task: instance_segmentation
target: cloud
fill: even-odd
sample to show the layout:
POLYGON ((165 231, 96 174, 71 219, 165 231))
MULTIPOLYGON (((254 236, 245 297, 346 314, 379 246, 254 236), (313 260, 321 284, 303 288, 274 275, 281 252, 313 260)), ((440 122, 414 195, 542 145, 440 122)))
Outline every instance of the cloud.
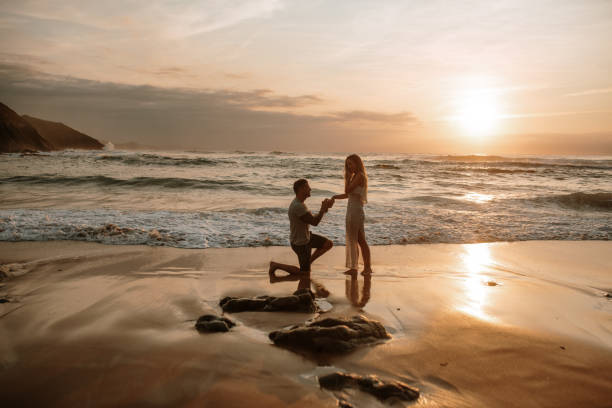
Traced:
POLYGON ((224 77, 228 79, 246 79, 250 77, 251 76, 247 73, 233 73, 229 72, 224 74, 224 77))
MULTIPOLYGON (((147 107, 153 104, 170 104, 189 101, 195 105, 204 102, 214 105, 222 105, 253 110, 260 108, 296 108, 323 102, 321 97, 311 94, 294 96, 282 95, 275 94, 271 89, 260 89, 249 91, 240 91, 220 89, 210 89, 164 88, 147 85, 130 85, 89 80, 65 76, 52 75, 40 72, 26 65, 0 63, 0 76, 3 81, 0 88, 20 94, 32 96, 76 97, 93 96, 123 100, 139 100, 144 102, 147 107)), ((179 67, 169 67, 150 71, 159 75, 184 75, 186 71, 179 67)))
POLYGON ((379 146, 391 146, 393 137, 404 127, 419 122, 410 112, 386 113, 359 110, 326 112, 315 115, 296 113, 295 109, 323 103, 324 99, 320 96, 309 94, 295 96, 278 94, 269 89, 242 91, 222 89, 203 89, 165 88, 147 85, 130 85, 45 74, 25 65, 0 63, 0 94, 6 103, 18 112, 65 123, 97 138, 119 142, 132 141, 166 147, 217 149, 268 149, 341 151, 350 149, 376 151, 379 146), (374 144, 373 134, 379 135, 374 144), (350 136, 351 146, 346 146, 350 136), (394 127, 395 131, 389 131, 389 126, 394 127), (385 128, 386 132, 375 132, 385 128))
POLYGON ((569 116, 580 115, 603 114, 612 114, 612 110, 586 110, 582 111, 568 111, 546 112, 523 113, 511 114, 504 114, 499 116, 500 119, 527 118, 538 117, 546 117, 569 116))
POLYGON ((592 89, 566 94, 565 96, 573 97, 576 96, 582 96, 598 94, 603 94, 612 93, 612 87, 607 87, 609 88, 604 88, 592 89))
POLYGON ((146 69, 126 66, 124 65, 119 65, 116 67, 124 70, 141 74, 152 75, 152 76, 168 78, 170 77, 175 78, 181 78, 188 77, 195 78, 198 76, 192 72, 188 69, 183 67, 175 66, 163 66, 158 68, 152 69, 146 69))
POLYGON ((334 112, 330 115, 332 119, 341 122, 364 122, 379 123, 389 125, 418 124, 419 120, 411 113, 405 111, 391 114, 372 111, 356 110, 344 111, 334 112))
POLYGON ((62 22, 66 24, 77 24, 83 27, 100 30, 161 31, 172 37, 185 37, 221 29, 238 24, 245 20, 268 17, 284 6, 281 0, 192 0, 188 2, 170 1, 162 1, 154 2, 142 0, 130 0, 129 2, 113 0, 101 2, 85 2, 73 0, 60 1, 28 0, 13 1, 9 0, 0 4, 0 11, 14 19, 25 18, 32 20, 62 22))

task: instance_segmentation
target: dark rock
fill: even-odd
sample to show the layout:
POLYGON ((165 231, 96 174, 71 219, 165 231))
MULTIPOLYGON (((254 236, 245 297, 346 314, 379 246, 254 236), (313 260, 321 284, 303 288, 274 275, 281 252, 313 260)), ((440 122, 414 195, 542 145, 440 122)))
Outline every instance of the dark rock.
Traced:
POLYGON ((0 304, 3 303, 9 303, 10 301, 8 299, 4 298, 0 298, 0 304))
POLYGON ((0 103, 0 153, 22 153, 26 155, 35 154, 39 151, 45 151, 70 149, 93 149, 98 150, 103 149, 104 145, 95 139, 58 122, 53 122, 25 115, 20 116, 6 105, 0 103))
POLYGON ((224 297, 219 303, 225 313, 235 313, 247 311, 283 311, 296 312, 313 313, 318 310, 314 302, 314 296, 309 289, 300 289, 292 295, 283 297, 263 296, 252 298, 224 297))
POLYGON ((390 398, 394 398, 406 401, 413 401, 419 398, 420 394, 418 390, 400 381, 396 381, 384 382, 377 377, 372 375, 366 376, 362 376, 355 374, 348 374, 337 372, 325 376, 319 377, 319 383, 321 387, 331 390, 340 390, 348 387, 353 388, 357 388, 364 392, 369 393, 381 401, 384 401, 390 398))
POLYGON ((311 323, 271 332, 268 336, 276 345, 296 350, 300 350, 318 353, 343 353, 351 351, 359 346, 375 343, 390 337, 380 322, 368 319, 363 316, 354 316, 350 318, 328 318, 316 321, 311 323))
POLYGON ((230 328, 235 326, 235 323, 229 319, 213 315, 203 315, 196 321, 195 328, 200 332, 227 332, 230 328))
POLYGON ((40 135, 38 131, 26 120, 20 116, 14 111, 4 104, 0 103, 0 153, 11 153, 41 151, 49 151, 53 149, 52 145, 40 135))

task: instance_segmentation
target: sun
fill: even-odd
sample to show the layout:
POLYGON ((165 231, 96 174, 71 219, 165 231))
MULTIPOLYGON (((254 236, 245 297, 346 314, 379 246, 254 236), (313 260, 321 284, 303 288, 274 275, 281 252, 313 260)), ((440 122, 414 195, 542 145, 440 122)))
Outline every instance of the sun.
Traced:
POLYGON ((460 98, 458 109, 458 114, 454 117, 466 133, 471 136, 478 137, 484 137, 489 136, 494 133, 497 129, 500 114, 497 102, 493 94, 482 92, 477 92, 460 98))

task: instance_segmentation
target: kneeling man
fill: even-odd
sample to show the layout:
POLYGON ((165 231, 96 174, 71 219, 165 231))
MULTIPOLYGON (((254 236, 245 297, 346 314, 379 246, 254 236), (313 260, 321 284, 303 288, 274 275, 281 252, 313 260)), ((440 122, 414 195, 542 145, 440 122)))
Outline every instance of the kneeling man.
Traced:
POLYGON ((326 199, 322 202, 320 210, 317 215, 313 215, 308 209, 304 202, 310 195, 311 189, 306 179, 299 179, 294 183, 293 188, 295 196, 289 207, 288 214, 290 222, 290 241, 293 251, 297 254, 299 262, 299 268, 296 266, 271 262, 269 272, 271 281, 284 279, 275 276, 274 272, 278 269, 288 272, 291 275, 298 275, 309 274, 311 269, 310 267, 312 262, 331 249, 333 245, 332 241, 323 236, 312 233, 308 230, 310 225, 317 226, 320 222, 323 216, 334 204, 334 200, 330 199, 326 199), (310 253, 314 247, 315 249, 314 253, 310 253))

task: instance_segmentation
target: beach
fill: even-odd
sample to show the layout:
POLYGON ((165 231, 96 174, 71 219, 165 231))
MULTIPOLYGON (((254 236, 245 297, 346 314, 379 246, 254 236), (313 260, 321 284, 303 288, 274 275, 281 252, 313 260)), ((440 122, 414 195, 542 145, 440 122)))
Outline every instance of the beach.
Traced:
POLYGON ((420 390, 420 399, 405 406, 434 407, 610 407, 612 372, 612 244, 607 241, 534 241, 505 243, 394 245, 372 247, 374 273, 368 283, 361 274, 355 281, 343 274, 344 247, 336 247, 313 264, 312 278, 331 292, 327 300, 334 308, 320 316, 351 316, 359 314, 381 322, 391 336, 389 340, 318 361, 276 346, 267 337, 271 331, 318 317, 311 313, 251 312, 225 314, 238 324, 227 333, 199 334, 193 327, 198 317, 207 313, 222 314, 218 302, 225 296, 287 295, 296 290, 297 282, 269 283, 268 261, 295 263, 295 256, 289 247, 227 248, 192 249, 135 245, 106 245, 88 242, 54 241, 46 242, 0 242, 1 285, 0 324, 0 391, 3 405, 62 407, 112 406, 335 407, 340 399, 358 407, 389 406, 358 390, 330 391, 319 388, 317 377, 335 371, 379 376, 383 380, 399 380, 420 390))

